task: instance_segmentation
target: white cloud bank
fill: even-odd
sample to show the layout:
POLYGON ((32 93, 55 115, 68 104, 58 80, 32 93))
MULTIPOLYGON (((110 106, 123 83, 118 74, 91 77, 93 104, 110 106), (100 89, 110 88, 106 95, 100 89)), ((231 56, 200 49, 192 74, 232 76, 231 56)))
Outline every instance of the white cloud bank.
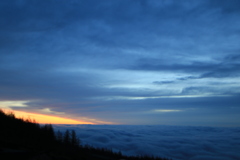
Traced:
POLYGON ((82 144, 88 144, 97 147, 102 147, 112 149, 115 151, 122 151, 123 154, 130 155, 151 155, 170 158, 174 160, 240 160, 240 128, 225 128, 203 127, 162 126, 137 126, 128 125, 130 126, 120 125, 54 125, 54 129, 62 131, 69 129, 74 129, 81 140, 82 144))

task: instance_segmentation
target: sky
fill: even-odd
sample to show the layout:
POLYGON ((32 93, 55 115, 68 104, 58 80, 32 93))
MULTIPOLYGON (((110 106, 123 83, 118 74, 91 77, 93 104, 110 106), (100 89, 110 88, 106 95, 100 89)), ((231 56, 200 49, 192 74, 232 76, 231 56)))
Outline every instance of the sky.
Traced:
POLYGON ((0 0, 0 108, 29 113, 60 117, 93 124, 131 124, 210 126, 240 126, 240 20, 240 0, 234 0, 100 0, 0 0))

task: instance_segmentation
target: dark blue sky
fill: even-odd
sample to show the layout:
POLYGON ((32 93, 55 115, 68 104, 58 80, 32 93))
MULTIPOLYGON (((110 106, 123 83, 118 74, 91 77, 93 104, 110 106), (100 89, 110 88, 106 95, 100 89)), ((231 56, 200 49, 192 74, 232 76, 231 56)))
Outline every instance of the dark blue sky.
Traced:
POLYGON ((230 126, 240 126, 240 20, 240 0, 234 0, 100 0, 0 0, 0 107, 31 112, 48 114, 77 119, 82 119, 94 122, 111 122, 121 124, 152 124, 230 126))

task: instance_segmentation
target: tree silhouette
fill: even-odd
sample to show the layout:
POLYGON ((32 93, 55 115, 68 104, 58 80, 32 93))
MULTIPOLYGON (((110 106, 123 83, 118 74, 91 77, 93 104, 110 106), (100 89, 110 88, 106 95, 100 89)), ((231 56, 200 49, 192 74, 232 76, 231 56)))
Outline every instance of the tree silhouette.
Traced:
POLYGON ((7 114, 0 109, 0 158, 1 160, 30 159, 39 159, 39 157, 35 157, 44 154, 45 159, 65 159, 74 160, 78 159, 93 160, 126 159, 131 160, 169 160, 166 158, 157 158, 145 156, 125 156, 120 153, 122 152, 115 153, 111 150, 104 148, 96 148, 88 145, 80 146, 80 141, 76 134, 75 130, 66 130, 64 134, 58 130, 55 135, 53 128, 51 124, 41 125, 37 124, 34 120, 29 119, 19 119, 11 112, 7 114), (9 151, 5 153, 1 151, 3 149, 8 148, 19 151, 20 152, 13 152, 9 151))
POLYGON ((70 134, 69 130, 66 130, 64 136, 63 142, 66 146, 70 145, 70 134))
POLYGON ((55 136, 53 128, 51 124, 46 124, 42 127, 42 131, 44 135, 44 138, 48 140, 49 141, 54 141, 55 140, 55 136))
POLYGON ((59 129, 56 134, 56 139, 59 143, 63 143, 63 135, 61 131, 60 133, 59 129))
POLYGON ((72 130, 71 133, 71 145, 74 147, 79 147, 80 143, 80 142, 79 138, 77 138, 75 130, 72 130))

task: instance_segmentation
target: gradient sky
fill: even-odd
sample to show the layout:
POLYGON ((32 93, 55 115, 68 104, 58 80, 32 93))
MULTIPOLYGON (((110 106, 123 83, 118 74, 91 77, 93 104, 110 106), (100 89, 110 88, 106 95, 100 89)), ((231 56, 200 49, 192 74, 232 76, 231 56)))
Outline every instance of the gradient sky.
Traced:
POLYGON ((212 126, 240 126, 240 14, 240 0, 100 0, 0 0, 0 108, 56 116, 95 123, 108 124, 154 124, 177 125, 212 126))

